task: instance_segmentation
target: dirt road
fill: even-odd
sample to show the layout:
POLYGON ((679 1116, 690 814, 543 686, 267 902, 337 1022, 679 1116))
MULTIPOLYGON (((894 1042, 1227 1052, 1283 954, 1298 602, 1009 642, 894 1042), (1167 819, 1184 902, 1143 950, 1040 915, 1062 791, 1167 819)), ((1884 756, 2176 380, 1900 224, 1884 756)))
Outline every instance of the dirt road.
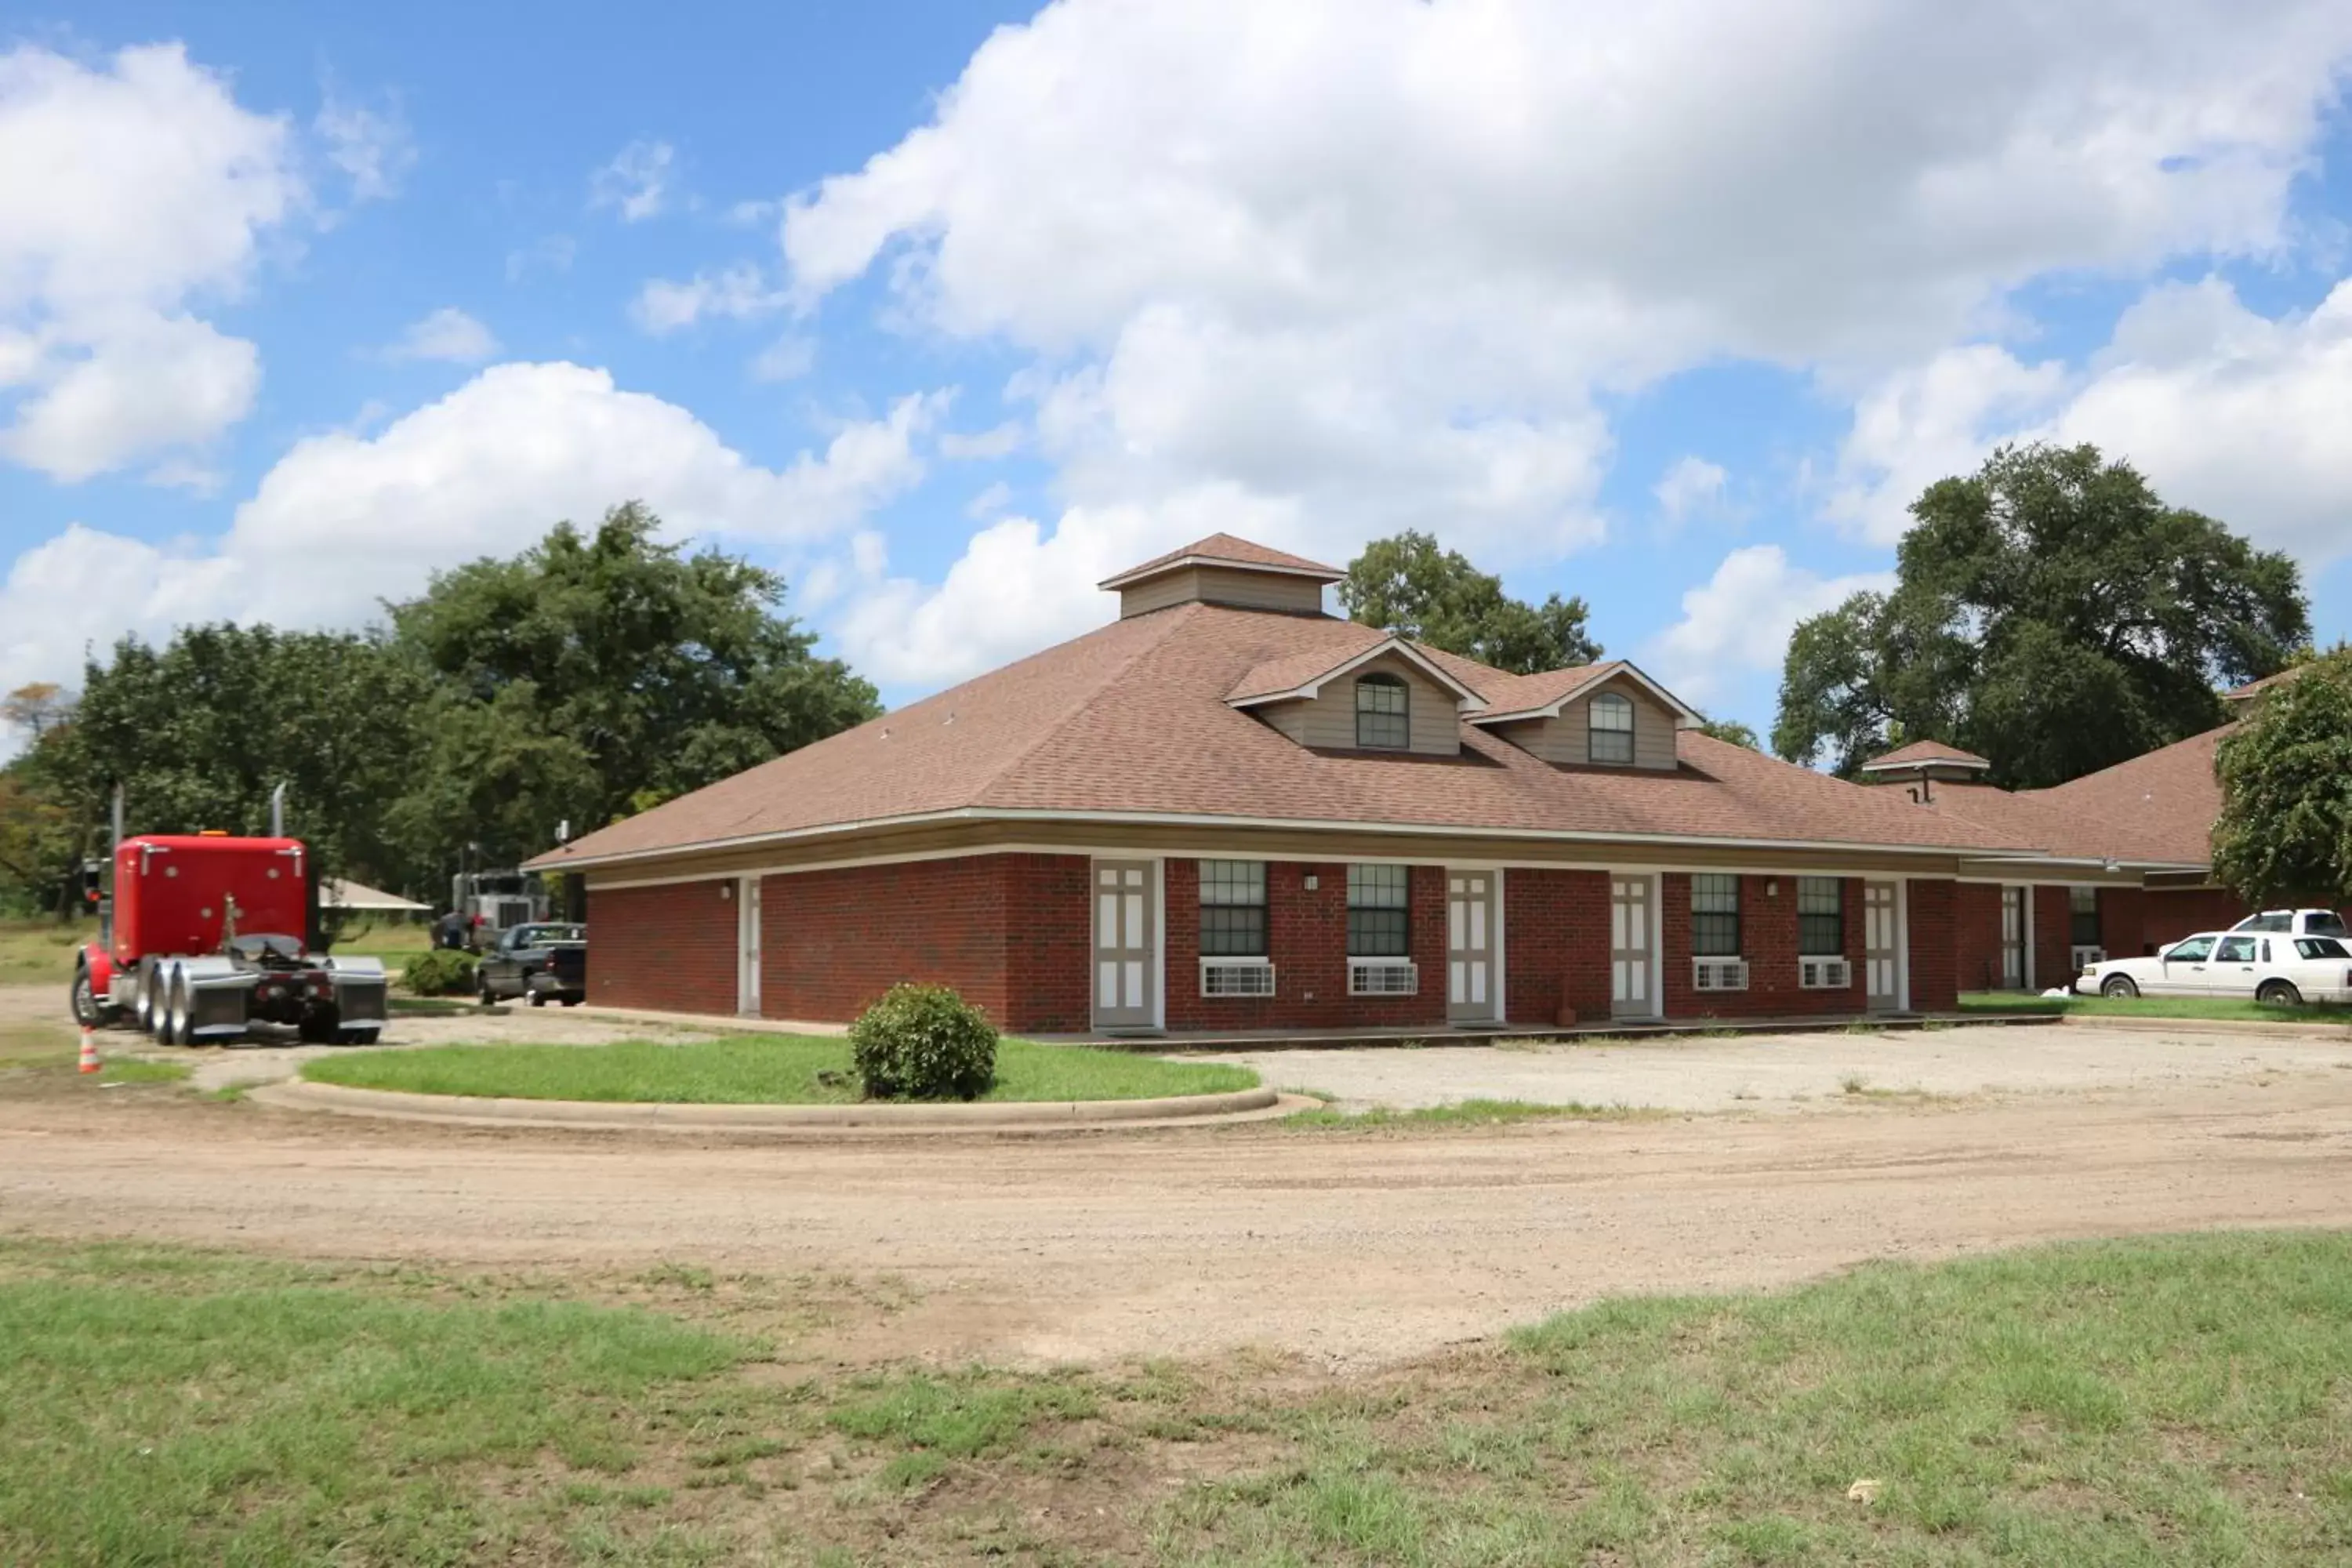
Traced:
POLYGON ((1271 1127, 1056 1139, 779 1145, 381 1125, 211 1103, 173 1089, 0 1090, 0 1228, 166 1237, 319 1256, 604 1268, 673 1260, 781 1276, 814 1269, 904 1278, 919 1303, 840 1352, 1056 1361, 1269 1344, 1345 1364, 1410 1355, 1611 1292, 1688 1290, 1791 1281, 1870 1257, 1926 1258, 2053 1238, 2225 1226, 2352 1225, 2352 1070, 2316 1068, 2225 1083, 2035 1096, 1960 1107, 1841 1106, 1794 1113, 1408 1132, 1307 1131, 1271 1127))

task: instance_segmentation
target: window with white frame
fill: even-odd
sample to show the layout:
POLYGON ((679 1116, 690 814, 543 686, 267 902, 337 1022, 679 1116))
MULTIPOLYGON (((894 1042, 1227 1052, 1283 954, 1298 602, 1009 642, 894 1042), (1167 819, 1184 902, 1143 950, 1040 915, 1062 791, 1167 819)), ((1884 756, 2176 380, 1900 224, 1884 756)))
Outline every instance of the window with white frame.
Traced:
POLYGON ((1806 956, 1843 956, 1844 934, 1843 901, 1843 881, 1839 878, 1803 877, 1797 879, 1800 954, 1806 956))
POLYGON ((1348 868, 1348 955, 1352 958, 1406 957, 1410 952, 1410 868, 1402 866, 1352 864, 1348 868))
POLYGON ((1267 957, 1265 868, 1263 861, 1204 860, 1199 863, 1200 953, 1202 957, 1267 957))
POLYGON ((2098 902, 2098 889, 2094 886, 2075 885, 2069 888, 2070 937, 2074 946, 2098 946, 2102 942, 2098 902))
POLYGON ((1589 760, 1594 763, 1624 764, 1634 761, 1634 708, 1628 699, 1616 693, 1603 693, 1593 698, 1589 706, 1589 760))
POLYGON ((1409 688, 1402 679, 1392 674, 1376 672, 1362 677, 1355 686, 1357 746, 1370 749, 1409 749, 1409 688))
POLYGON ((1696 956, 1717 957, 1738 957, 1741 952, 1738 877, 1729 874, 1694 874, 1691 878, 1691 952, 1696 956))

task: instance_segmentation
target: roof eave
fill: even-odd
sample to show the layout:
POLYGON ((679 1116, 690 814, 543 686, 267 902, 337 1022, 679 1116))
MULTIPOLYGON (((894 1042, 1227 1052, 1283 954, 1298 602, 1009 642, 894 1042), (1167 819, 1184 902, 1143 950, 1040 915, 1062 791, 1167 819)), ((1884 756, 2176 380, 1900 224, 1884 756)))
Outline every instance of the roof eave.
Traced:
POLYGON ((1285 575, 1307 579, 1327 584, 1343 580, 1345 574, 1323 567, 1310 568, 1263 563, 1213 556, 1187 555, 1175 560, 1133 569, 1097 583, 1098 590, 1114 591, 1180 570, 1201 567, 1218 567, 1230 570, 1285 575))
POLYGON ((1454 693, 1474 714, 1485 705, 1481 695, 1413 647, 1409 640, 1391 635, 1289 689, 1226 698, 1228 707, 1244 709, 1276 701, 1314 699, 1323 686, 1387 652, 1395 652, 1454 693))

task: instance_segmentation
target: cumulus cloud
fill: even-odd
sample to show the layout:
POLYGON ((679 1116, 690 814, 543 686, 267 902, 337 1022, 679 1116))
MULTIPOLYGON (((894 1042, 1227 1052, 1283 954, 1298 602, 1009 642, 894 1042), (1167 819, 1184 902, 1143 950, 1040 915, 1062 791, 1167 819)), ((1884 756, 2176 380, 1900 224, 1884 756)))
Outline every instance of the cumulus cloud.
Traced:
POLYGON ((437 361, 459 363, 477 363, 493 357, 499 351, 498 342, 488 327, 468 313, 455 307, 444 307, 411 324, 383 353, 388 359, 437 361))
POLYGON ((354 203, 385 199, 394 195, 418 158, 412 132, 397 103, 388 100, 381 107, 373 107, 348 98, 331 89, 313 125, 329 162, 348 179, 354 203))
POLYGON ((177 45, 131 48, 91 65, 25 44, 0 55, 0 403, 11 414, 0 447, 9 459, 68 482, 205 441, 248 412, 259 381, 258 356, 252 344, 225 335, 194 313, 203 301, 233 296, 246 284, 260 239, 302 207, 306 197, 288 123, 239 107, 223 79, 191 63, 177 45))
POLYGON ((418 592, 431 570, 525 547, 562 518, 592 525, 612 503, 635 497, 654 507, 676 534, 746 541, 814 541, 853 527, 867 511, 919 482, 924 469, 922 445, 947 403, 940 393, 903 397, 881 418, 844 424, 824 445, 774 470, 749 461, 682 407, 616 386, 606 372, 561 363, 500 364, 371 436, 338 431, 300 440, 269 471, 219 540, 169 548, 77 526, 20 555, 0 586, 0 690, 32 679, 70 677, 85 640, 107 641, 127 630, 155 637, 194 618, 257 619, 289 626, 356 625, 375 615, 378 600, 418 592))
POLYGON ((1853 425, 1840 452, 1840 484, 1826 506, 1827 514, 1869 542, 1890 544, 1899 540, 1911 523, 1907 509, 1928 485, 1944 477, 1972 471, 1999 440, 2011 438, 2056 405, 2069 383, 2065 367, 2053 360, 2028 365, 1997 344, 1972 344, 1944 351, 1919 365, 1893 374, 1866 392, 1856 404, 1853 425))
POLYGON ((594 172, 591 179, 591 207, 614 209, 625 223, 634 224, 660 215, 669 197, 675 154, 674 147, 664 142, 641 140, 629 143, 607 164, 594 172))
POLYGON ((1891 590, 1892 574, 1864 574, 1828 577, 1791 564, 1780 545, 1747 546, 1728 553, 1707 582, 1684 593, 1681 602, 1683 616, 1657 638, 1651 653, 1662 679, 1688 700, 1704 702, 1723 695, 1740 677, 1781 667, 1790 634, 1799 621, 1835 606, 1855 592, 1891 590))
POLYGON ((750 363, 748 369, 753 380, 764 383, 776 383, 794 380, 810 374, 816 362, 817 345, 814 338, 799 333, 786 332, 761 351, 750 363))
POLYGON ((1686 454, 1672 462, 1651 490, 1667 524, 1675 526, 1688 520, 1719 511, 1725 503, 1728 474, 1721 465, 1686 454))
MULTIPOLYGON (((1073 515, 1029 537, 985 532, 937 590, 945 595, 1116 511, 1197 516, 1210 495, 1285 519, 1298 544, 1336 555, 1368 535, 1419 525, 1497 566, 1559 557, 1602 537, 1597 487, 1614 449, 1604 399, 1700 363, 1759 359, 1861 387, 2001 324, 2011 289, 2058 268, 2135 275, 2181 253, 2263 255, 2284 244, 2289 188, 2307 164, 2352 42, 2352 11, 2326 0, 2192 0, 2154 10, 2128 0, 1958 7, 1920 0, 1862 8, 1826 0, 1628 6, 1528 0, 1428 5, 1414 0, 1204 0, 1180 7, 1065 0, 983 43, 924 125, 789 204, 782 230, 791 289, 805 307, 869 272, 886 279, 892 318, 1031 355, 1014 386, 1073 515)), ((2011 363, 1986 386, 1919 390, 1977 398, 1952 419, 1996 427, 2046 387, 2042 368, 2011 363)), ((1888 511, 1865 433, 1842 506, 1859 530, 1885 538, 1888 511)))
POLYGON ((661 336, 692 326, 706 318, 746 320, 773 312, 787 304, 787 296, 769 287, 758 267, 741 263, 716 272, 698 273, 686 283, 655 279, 646 282, 631 307, 631 316, 641 330, 661 336))

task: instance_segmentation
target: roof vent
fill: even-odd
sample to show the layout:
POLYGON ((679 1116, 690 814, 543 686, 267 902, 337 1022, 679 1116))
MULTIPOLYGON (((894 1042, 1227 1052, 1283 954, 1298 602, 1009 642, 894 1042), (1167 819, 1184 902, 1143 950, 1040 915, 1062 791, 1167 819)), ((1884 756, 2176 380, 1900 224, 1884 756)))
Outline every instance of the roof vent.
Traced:
POLYGON ((1345 574, 1326 565, 1220 532, 1102 581, 1100 588, 1120 593, 1122 619, 1188 603, 1210 603, 1247 609, 1305 615, 1322 615, 1324 585, 1340 580, 1345 574))

